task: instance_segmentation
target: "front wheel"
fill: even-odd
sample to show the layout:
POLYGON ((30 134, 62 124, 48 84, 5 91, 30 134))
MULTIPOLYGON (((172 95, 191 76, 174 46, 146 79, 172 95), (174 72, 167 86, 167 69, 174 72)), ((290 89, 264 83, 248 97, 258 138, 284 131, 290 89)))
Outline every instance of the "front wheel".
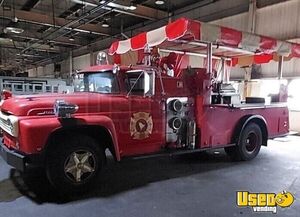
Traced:
POLYGON ((244 129, 241 133, 240 138, 237 145, 236 146, 228 147, 225 148, 225 152, 233 159, 236 160, 240 160, 244 161, 253 159, 257 156, 260 150, 262 143, 262 132, 260 127, 255 123, 249 123, 244 129))
POLYGON ((74 192, 83 190, 87 190, 96 183, 99 177, 101 171, 103 167, 105 156, 103 149, 98 145, 94 139, 88 136, 84 135, 79 136, 73 135, 68 138, 58 139, 56 144, 51 149, 48 154, 47 158, 46 167, 47 176, 51 184, 57 189, 61 192, 74 192))

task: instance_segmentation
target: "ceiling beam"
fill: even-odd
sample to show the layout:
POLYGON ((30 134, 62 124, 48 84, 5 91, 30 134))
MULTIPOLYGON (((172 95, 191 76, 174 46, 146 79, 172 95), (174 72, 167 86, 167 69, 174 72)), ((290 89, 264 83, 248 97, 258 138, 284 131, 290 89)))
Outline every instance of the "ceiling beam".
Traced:
MULTIPOLYGON (((21 21, 47 26, 54 27, 59 27, 57 28, 64 26, 70 22, 70 21, 63 18, 55 17, 53 20, 53 17, 47 15, 34 12, 31 11, 15 10, 15 16, 21 21)), ((73 29, 71 30, 75 31, 91 33, 102 35, 109 36, 109 30, 98 25, 87 23, 73 29)), ((0 10, 0 17, 7 18, 5 19, 10 19, 14 16, 13 11, 3 11, 3 7, 0 10)))
MULTIPOLYGON (((111 11, 112 11, 132 16, 146 19, 151 20, 159 20, 168 17, 168 13, 164 11, 145 6, 137 4, 135 10, 131 10, 120 7, 118 6, 128 6, 128 2, 126 2, 123 0, 118 0, 111 3, 104 7, 102 8, 111 11)), ((91 0, 81 1, 83 0, 71 0, 72 2, 80 4, 80 3, 83 4, 88 7, 95 7, 99 5, 100 4, 95 3, 95 1, 91 0)))
MULTIPOLYGON (((182 17, 188 17, 192 19, 200 20, 206 22, 208 22, 226 17, 242 13, 248 12, 249 8, 249 1, 243 0, 203 0, 193 4, 177 10, 173 12, 172 20, 182 17)), ((73 52, 74 56, 78 56, 83 55, 88 53, 89 47, 91 47, 95 50, 102 50, 107 49, 112 42, 116 40, 116 37, 121 37, 121 33, 112 37, 94 41, 90 44, 86 46, 76 49, 73 52)), ((140 32, 147 31, 160 27, 168 23, 168 19, 164 18, 156 22, 150 21, 144 22, 128 28, 124 29, 124 33, 129 36, 137 34, 140 32)), ((284 0, 275 0, 271 2, 273 3, 268 2, 265 6, 276 4, 284 0)))
POLYGON ((23 5, 22 10, 30 11, 31 9, 35 7, 40 0, 27 0, 27 2, 23 5))
MULTIPOLYGON (((46 42, 68 47, 71 46, 76 47, 80 47, 88 43, 88 40, 87 40, 83 38, 78 38, 73 36, 74 41, 71 41, 69 37, 65 36, 62 36, 58 38, 60 39, 51 40, 47 40, 46 42)), ((28 32, 25 33, 27 34, 12 34, 6 33, 7 37, 12 39, 15 41, 19 41, 21 42, 28 41, 26 42, 30 41, 34 42, 35 41, 43 40, 40 33, 36 33, 32 31, 28 32)), ((0 28, 0 32, 3 32, 3 28, 0 28)))
MULTIPOLYGON (((49 45, 41 45, 39 48, 35 49, 36 51, 50 53, 54 53, 59 54, 61 52, 59 48, 60 47, 55 46, 52 48, 51 49, 49 45)), ((17 42, 17 43, 14 44, 16 45, 10 44, 0 44, 0 48, 10 49, 15 50, 23 50, 26 45, 26 44, 21 42, 17 42)))
POLYGON ((151 8, 146 6, 141 5, 137 5, 137 6, 136 10, 128 12, 129 11, 119 11, 120 13, 127 14, 133 16, 147 19, 152 20, 159 20, 168 17, 168 13, 164 11, 156 9, 151 8))
MULTIPOLYGON (((58 54, 67 50, 69 50, 69 49, 59 46, 54 43, 48 42, 50 43, 40 44, 39 43, 39 47, 30 49, 28 49, 26 53, 28 53, 32 51, 39 52, 50 53, 54 53, 58 54), (54 46, 50 46, 51 43, 54 46)), ((12 41, 3 43, 0 43, 0 48, 4 48, 13 49, 17 51, 22 50, 27 47, 28 47, 28 42, 14 40, 12 41)))
MULTIPOLYGON (((82 41, 77 40, 79 39, 74 39, 74 41, 70 41, 68 37, 64 37, 64 36, 58 39, 52 40, 48 40, 49 43, 52 43, 63 46, 69 46, 80 47, 83 45, 82 41)), ((42 40, 42 38, 30 33, 26 33, 26 36, 13 34, 8 37, 11 38, 15 41, 20 41, 29 40, 35 42, 33 41, 37 41, 42 40)))

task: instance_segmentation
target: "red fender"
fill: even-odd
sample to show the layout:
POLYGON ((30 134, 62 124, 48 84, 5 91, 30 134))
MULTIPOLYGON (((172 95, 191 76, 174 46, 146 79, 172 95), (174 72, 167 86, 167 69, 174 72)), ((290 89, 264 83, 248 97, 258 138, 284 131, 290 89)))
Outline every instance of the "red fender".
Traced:
POLYGON ((28 154, 31 154, 39 152, 43 150, 51 134, 58 130, 62 129, 66 126, 70 127, 75 126, 88 126, 90 125, 103 127, 107 129, 111 136, 117 161, 120 161, 120 157, 119 148, 116 131, 113 121, 109 117, 100 115, 95 115, 83 116, 79 115, 74 118, 70 119, 63 119, 51 116, 51 117, 44 116, 39 118, 29 119, 24 119, 20 120, 19 124, 19 128, 23 130, 19 132, 19 138, 20 150, 28 154))

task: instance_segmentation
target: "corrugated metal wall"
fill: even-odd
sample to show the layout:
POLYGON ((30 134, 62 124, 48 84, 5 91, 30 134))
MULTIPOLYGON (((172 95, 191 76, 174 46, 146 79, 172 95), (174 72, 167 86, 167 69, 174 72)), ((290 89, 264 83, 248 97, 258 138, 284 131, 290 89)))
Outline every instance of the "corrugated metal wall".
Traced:
MULTIPOLYGON (((292 0, 284 3, 274 5, 259 9, 258 8, 256 12, 255 33, 280 39, 285 40, 291 39, 300 38, 300 12, 300 0, 292 0)), ((248 31, 248 27, 249 17, 248 13, 244 13, 229 17, 228 17, 210 22, 214 24, 234 28, 243 31, 248 31)), ((295 77, 300 76, 300 59, 293 59, 290 61, 284 63, 284 77, 295 77)), ((273 61, 262 65, 262 70, 263 76, 268 78, 277 76, 277 71, 278 63, 273 61)), ((231 77, 234 79, 243 78, 245 71, 245 69, 233 68, 231 77)))
MULTIPOLYGON (((263 35, 272 37, 283 40, 287 40, 300 38, 300 0, 291 0, 283 3, 278 4, 262 8, 257 10, 256 12, 255 33, 263 35)), ((214 21, 212 23, 229 27, 238 29, 244 31, 248 31, 248 13, 244 13, 230 17, 229 17, 214 21)), ((284 77, 296 77, 300 76, 300 59, 293 59, 290 61, 284 63, 284 77)), ((272 62, 262 65, 262 72, 264 77, 277 77, 277 62, 272 61, 272 62)), ((232 72, 232 78, 241 78, 244 74, 244 70, 233 69, 232 72)))

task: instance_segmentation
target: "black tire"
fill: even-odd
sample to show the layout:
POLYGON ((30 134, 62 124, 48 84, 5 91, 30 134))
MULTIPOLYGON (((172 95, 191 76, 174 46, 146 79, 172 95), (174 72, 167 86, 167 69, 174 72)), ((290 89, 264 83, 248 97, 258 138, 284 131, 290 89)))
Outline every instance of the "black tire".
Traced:
POLYGON ((228 147, 224 148, 225 152, 234 160, 240 161, 244 161, 251 160, 257 156, 260 150, 262 143, 262 132, 260 127, 255 123, 250 123, 248 124, 247 124, 243 131, 242 131, 238 142, 236 146, 228 147))
POLYGON ((105 153, 99 144, 91 137, 84 135, 75 135, 67 135, 55 139, 55 144, 50 144, 50 147, 47 153, 46 164, 46 173, 48 179, 55 189, 57 189, 59 193, 66 193, 88 191, 99 180, 100 172, 102 171, 105 160, 105 153))

